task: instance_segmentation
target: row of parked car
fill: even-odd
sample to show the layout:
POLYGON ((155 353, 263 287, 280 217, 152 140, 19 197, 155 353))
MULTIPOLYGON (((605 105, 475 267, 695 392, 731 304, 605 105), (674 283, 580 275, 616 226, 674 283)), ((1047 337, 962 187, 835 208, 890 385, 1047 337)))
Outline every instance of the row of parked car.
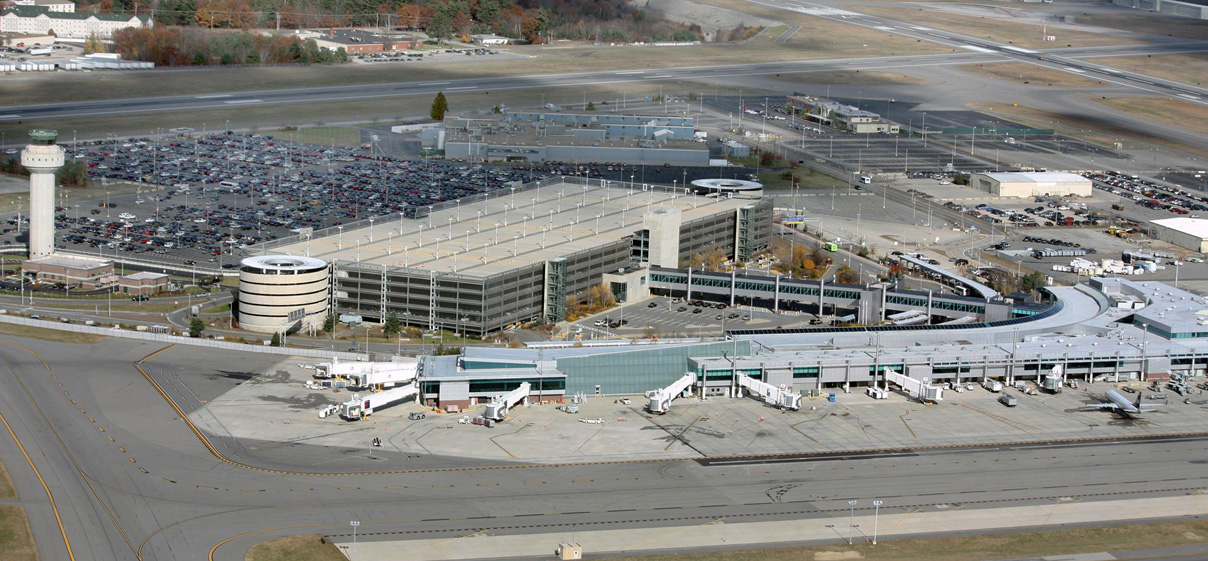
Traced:
POLYGON ((1112 171, 1107 171, 1102 173, 1090 172, 1082 174, 1091 180, 1096 188, 1133 200, 1135 204, 1152 209, 1163 210, 1182 215, 1189 215, 1193 212, 1208 211, 1208 195, 1187 190, 1178 185, 1161 185, 1134 175, 1128 175, 1112 171))

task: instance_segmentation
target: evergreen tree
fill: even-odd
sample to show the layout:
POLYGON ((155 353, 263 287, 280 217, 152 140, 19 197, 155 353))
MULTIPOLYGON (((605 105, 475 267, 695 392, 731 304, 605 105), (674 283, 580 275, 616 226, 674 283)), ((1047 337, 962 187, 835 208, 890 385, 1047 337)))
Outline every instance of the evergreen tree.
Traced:
POLYGON ((442 122, 448 110, 448 104, 443 92, 438 92, 433 101, 430 115, 433 120, 442 122))
POLYGON ((394 312, 390 312, 386 318, 383 327, 383 331, 384 335, 389 336, 397 334, 402 331, 402 323, 398 316, 394 312))
POLYGON ((274 332, 271 339, 270 346, 277 347, 281 346, 281 338, 279 333, 274 332))
POLYGON ((201 334, 205 328, 205 324, 198 318, 193 318, 190 323, 189 332, 190 337, 197 338, 201 336, 201 334))

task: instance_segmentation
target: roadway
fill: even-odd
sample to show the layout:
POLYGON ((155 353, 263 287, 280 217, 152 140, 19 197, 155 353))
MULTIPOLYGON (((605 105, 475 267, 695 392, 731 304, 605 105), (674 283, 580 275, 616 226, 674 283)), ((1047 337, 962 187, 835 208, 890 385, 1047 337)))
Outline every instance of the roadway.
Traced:
MULTIPOLYGON (((396 82, 347 86, 319 87, 101 100, 48 104, 27 104, 0 106, 0 122, 29 122, 52 121, 75 117, 97 117, 303 103, 314 104, 415 96, 431 96, 437 92, 456 93, 575 87, 630 83, 676 81, 716 81, 743 77, 858 70, 907 70, 911 68, 989 63, 1018 60, 1058 69, 1075 68, 1083 72, 1095 72, 1099 80, 1156 94, 1191 96, 1188 101, 1201 102, 1200 96, 1208 95, 1208 90, 1080 61, 1085 58, 1208 51, 1208 42, 1187 41, 1160 44, 1061 49, 1025 53, 977 40, 932 31, 920 37, 926 40, 952 46, 960 52, 931 55, 914 55, 701 66, 623 71, 617 70, 418 82, 396 82)), ((913 37, 918 34, 896 28, 897 32, 913 37)), ((897 23, 885 20, 883 28, 897 23)), ((841 20, 850 23, 872 25, 851 20, 841 20)))
MULTIPOLYGON (((342 539, 350 519, 364 520, 359 533, 363 540, 457 537, 476 533, 523 534, 569 529, 674 528, 710 521, 817 520, 819 526, 848 509, 848 499, 882 498, 886 513, 944 508, 979 509, 1052 503, 1057 500, 1090 501, 1182 495, 1208 488, 1208 476, 1200 464, 1208 451, 1208 440, 1196 435, 1152 440, 911 450, 774 458, 728 458, 540 466, 485 464, 458 458, 410 456, 366 446, 375 428, 370 424, 348 424, 348 448, 311 446, 302 439, 289 443, 260 442, 209 434, 204 444, 181 417, 274 363, 275 358, 251 354, 215 356, 207 350, 176 346, 141 362, 147 377, 133 364, 161 347, 113 340, 87 346, 20 340, 31 351, 0 343, 0 358, 12 367, 0 398, 7 419, 52 492, 76 559, 207 559, 215 546, 214 560, 242 560, 248 546, 268 537, 297 533, 324 533, 342 539), (49 372, 30 351, 48 357, 49 372)), ((70 559, 45 493, 7 434, 0 447, 29 514, 43 559, 70 559)))

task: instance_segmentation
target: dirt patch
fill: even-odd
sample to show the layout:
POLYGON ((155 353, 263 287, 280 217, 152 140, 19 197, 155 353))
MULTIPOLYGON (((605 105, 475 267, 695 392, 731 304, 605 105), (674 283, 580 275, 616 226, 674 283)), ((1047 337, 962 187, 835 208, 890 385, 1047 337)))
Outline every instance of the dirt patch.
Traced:
POLYGON ((1101 81, 1088 77, 1075 75, 1025 63, 1003 63, 999 64, 958 66, 960 70, 1010 82, 1042 87, 1079 88, 1104 86, 1108 85, 1101 81))
POLYGON ((1117 97, 1111 97, 1104 99, 1094 99, 1095 102, 1118 110, 1203 134, 1208 134, 1208 107, 1179 100, 1163 98, 1117 97))
POLYGON ((0 556, 7 561, 36 561, 38 556, 29 525, 23 508, 15 505, 0 505, 0 556))
POLYGON ((335 545, 324 540, 319 535, 302 535, 269 540, 253 546, 246 554, 245 561, 346 561, 346 558, 335 545))
POLYGON ((1002 43, 1031 48, 1079 47, 1144 43, 1142 39, 1131 40, 1117 36, 1082 31, 1063 29, 1058 30, 1050 28, 1048 32, 1059 39, 1055 42, 1044 41, 1045 28, 1039 24, 1009 21, 1002 18, 968 16, 942 12, 933 9, 859 5, 841 5, 846 9, 952 32, 1002 43))
POLYGON ((838 552, 832 551, 822 551, 816 553, 813 558, 817 561, 841 561, 855 559, 863 559, 864 556, 859 552, 855 551, 838 552))
POLYGON ((1208 80, 1208 54, 1202 53, 1190 53, 1188 54, 1172 54, 1152 56, 1114 57, 1087 59, 1089 62, 1107 65, 1165 79, 1199 86, 1203 86, 1208 80))

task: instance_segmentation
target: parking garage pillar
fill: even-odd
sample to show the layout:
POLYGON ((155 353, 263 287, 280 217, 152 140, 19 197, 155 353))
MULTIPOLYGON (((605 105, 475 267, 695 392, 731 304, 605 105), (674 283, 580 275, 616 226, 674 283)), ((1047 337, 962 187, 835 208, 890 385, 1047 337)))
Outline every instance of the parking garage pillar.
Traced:
POLYGON ((685 300, 691 300, 691 289, 692 273, 692 269, 690 266, 687 270, 686 291, 685 300))
POLYGON ((730 307, 734 307, 735 303, 735 297, 736 275, 736 269, 732 268, 731 273, 730 295, 729 302, 730 307))
POLYGON ((879 317, 881 322, 885 322, 886 318, 887 294, 887 286, 885 283, 881 283, 880 288, 880 308, 879 317))
POLYGON ((930 290, 928 290, 927 309, 928 323, 930 323, 932 313, 933 301, 933 292, 930 290))
POLYGON ((774 294, 774 304, 773 311, 778 312, 780 282, 781 278, 778 274, 775 279, 774 294))
POLYGON ((818 311, 818 316, 820 317, 824 315, 824 302, 825 282, 825 278, 820 278, 819 288, 818 311))

